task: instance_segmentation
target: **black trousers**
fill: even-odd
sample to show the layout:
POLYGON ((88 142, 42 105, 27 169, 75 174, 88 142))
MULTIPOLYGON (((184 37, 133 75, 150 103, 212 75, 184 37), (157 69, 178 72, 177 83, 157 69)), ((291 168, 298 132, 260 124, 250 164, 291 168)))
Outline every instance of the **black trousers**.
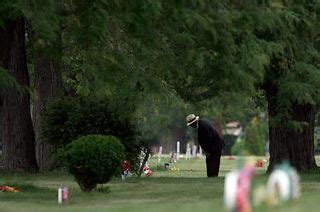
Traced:
POLYGON ((206 160, 207 176, 210 177, 217 177, 219 173, 220 161, 221 155, 221 151, 214 151, 216 152, 208 153, 206 155, 206 160))

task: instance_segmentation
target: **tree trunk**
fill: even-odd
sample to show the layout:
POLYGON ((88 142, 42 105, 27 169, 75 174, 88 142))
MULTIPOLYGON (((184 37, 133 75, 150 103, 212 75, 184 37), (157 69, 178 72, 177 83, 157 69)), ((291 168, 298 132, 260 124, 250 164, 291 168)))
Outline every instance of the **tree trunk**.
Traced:
POLYGON ((18 18, 15 20, 8 20, 2 28, 0 28, 0 65, 8 71, 15 79, 21 87, 23 91, 19 91, 15 88, 8 88, 6 92, 1 97, 2 101, 1 114, 2 114, 1 121, 3 148, 3 168, 7 171, 35 171, 37 167, 35 156, 34 135, 31 118, 30 109, 30 99, 28 91, 26 90, 29 85, 29 80, 26 61, 25 44, 25 27, 23 18, 18 18))
POLYGON ((223 132, 221 124, 222 115, 219 113, 216 115, 216 117, 213 123, 214 128, 216 129, 222 139, 223 137, 223 132))
POLYGON ((288 127, 288 123, 273 123, 273 118, 280 114, 279 108, 277 104, 275 89, 273 91, 269 90, 267 97, 268 101, 269 123, 269 137, 270 141, 269 145, 270 157, 270 163, 268 168, 268 172, 272 171, 273 167, 277 164, 281 162, 286 160, 290 162, 298 171, 305 171, 314 169, 317 167, 314 156, 314 133, 315 117, 316 111, 315 106, 309 104, 303 105, 297 104, 293 104, 291 112, 292 119, 301 123, 303 123, 301 129, 293 129, 292 127, 288 127))
MULTIPOLYGON (((34 60, 35 80, 34 84, 35 90, 35 96, 33 112, 33 122, 35 134, 36 148, 36 157, 37 161, 40 171, 46 171, 50 169, 53 165, 54 161, 53 153, 56 149, 55 145, 42 141, 41 136, 41 131, 43 123, 43 116, 47 108, 49 102, 54 99, 61 95, 62 91, 61 63, 61 54, 60 49, 61 40, 57 38, 57 41, 52 44, 50 48, 58 51, 54 54, 55 58, 49 57, 43 49, 38 49, 34 54, 34 60)), ((33 37, 29 31, 29 35, 34 42, 34 35, 33 37)))
POLYGON ((53 164, 53 158, 52 154, 55 150, 55 146, 51 144, 43 142, 40 136, 43 122, 43 115, 47 108, 49 101, 59 96, 61 92, 62 82, 60 68, 59 64, 49 59, 42 57, 44 56, 36 53, 35 60, 35 98, 33 114, 33 120, 35 133, 36 145, 36 156, 39 168, 42 171, 48 170, 53 164))

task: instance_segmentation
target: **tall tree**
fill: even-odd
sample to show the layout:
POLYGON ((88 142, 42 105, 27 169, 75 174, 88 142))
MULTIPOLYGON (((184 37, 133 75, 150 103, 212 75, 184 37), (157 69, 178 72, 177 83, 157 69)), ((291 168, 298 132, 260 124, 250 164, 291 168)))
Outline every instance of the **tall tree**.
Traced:
POLYGON ((230 1, 210 1, 196 0, 192 1, 165 2, 161 1, 143 1, 121 2, 121 4, 108 4, 110 11, 115 36, 107 40, 111 50, 103 58, 109 63, 102 69, 106 77, 110 79, 121 78, 123 82, 129 82, 121 86, 132 86, 135 82, 145 88, 150 81, 155 90, 161 90, 161 86, 174 90, 187 101, 197 104, 203 100, 219 98, 226 96, 235 96, 252 97, 264 92, 268 107, 270 122, 270 148, 271 154, 269 170, 277 163, 283 160, 288 160, 300 171, 316 168, 313 152, 313 138, 314 114, 316 106, 320 102, 318 97, 319 85, 319 67, 317 63, 319 56, 319 45, 317 39, 319 35, 318 17, 319 1, 256 1, 252 0, 230 1), (309 115, 302 118, 302 113, 309 115))
POLYGON ((320 103, 318 95, 320 78, 318 61, 320 56, 319 52, 320 50, 317 44, 317 38, 320 34, 319 27, 319 17, 316 15, 319 10, 320 2, 298 1, 284 2, 281 4, 282 8, 273 8, 282 11, 279 13, 274 13, 271 15, 278 15, 278 25, 271 30, 266 28, 258 30, 254 33, 257 38, 265 42, 274 42, 282 49, 279 53, 270 55, 270 63, 266 70, 265 77, 261 87, 264 89, 268 105, 269 120, 270 158, 270 164, 267 171, 271 171, 274 165, 284 160, 288 160, 294 167, 300 171, 304 171, 311 170, 317 167, 314 156, 314 134, 316 107, 320 103))
POLYGON ((35 152, 38 166, 41 171, 46 170, 53 164, 53 152, 56 148, 52 145, 43 141, 41 137, 41 132, 43 121, 43 115, 46 110, 49 101, 60 95, 62 91, 61 62, 62 53, 61 41, 61 37, 56 35, 61 35, 59 29, 59 15, 56 10, 62 1, 48 1, 44 4, 40 1, 34 0, 36 1, 24 2, 16 2, 26 19, 26 26, 28 41, 27 45, 29 54, 31 53, 28 59, 30 69, 30 73, 33 77, 33 97, 32 111, 33 127, 35 135, 35 152))
POLYGON ((34 139, 34 135, 31 118, 29 102, 30 102, 28 90, 29 80, 26 61, 25 44, 25 22, 23 17, 20 15, 6 19, 0 30, 0 46, 2 47, 0 51, 0 65, 10 73, 10 74, 23 89, 21 93, 15 88, 9 88, 1 96, 2 107, 1 108, 1 123, 3 147, 3 157, 4 169, 10 171, 35 171, 37 167, 35 156, 34 139))
MULTIPOLYGON (((28 10, 34 11, 30 18, 30 22, 28 34, 31 39, 33 56, 34 78, 34 93, 33 122, 35 134, 36 150, 36 156, 39 168, 42 171, 48 170, 53 165, 56 146, 48 142, 45 142, 42 136, 42 129, 44 114, 46 112, 49 102, 62 95, 63 86, 62 75, 62 68, 63 46, 71 49, 75 46, 80 47, 80 52, 85 47, 87 43, 93 43, 97 40, 91 35, 98 32, 92 33, 88 28, 84 29, 83 25, 88 25, 87 21, 92 15, 96 19, 99 12, 93 10, 93 7, 101 7, 97 0, 95 6, 89 2, 84 3, 75 1, 66 2, 62 1, 51 1, 44 7, 40 1, 36 5, 30 4, 28 10), (47 17, 43 20, 38 20, 39 16, 36 11, 39 6, 47 13, 47 17), (74 20, 81 24, 79 27, 74 27, 74 20), (66 43, 63 43, 63 36, 66 43), (50 24, 54 27, 49 26, 50 24)), ((99 30, 103 30, 103 26, 99 25, 99 30)), ((74 57, 74 55, 67 55, 64 57, 74 57)), ((74 67, 80 64, 72 64, 74 67)))
MULTIPOLYGON (((159 24, 155 29, 161 29, 161 33, 166 36, 167 45, 163 45, 170 56, 167 61, 169 71, 165 74, 167 82, 174 86, 177 92, 188 101, 192 101, 197 104, 205 99, 218 98, 224 95, 229 95, 235 92, 239 95, 254 96, 262 90, 265 94, 270 120, 270 171, 276 163, 288 159, 294 167, 301 171, 314 169, 316 166, 313 149, 313 134, 316 106, 320 102, 318 97, 319 85, 319 46, 318 42, 319 30, 319 1, 259 1, 243 0, 241 1, 216 1, 211 3, 207 1, 196 1, 174 5, 170 4, 162 4, 162 10, 158 14, 165 14, 161 17, 170 24, 159 24)), ((154 19, 159 18, 155 14, 154 19)))
MULTIPOLYGON (((47 142, 44 142, 41 138, 41 133, 43 122, 43 116, 47 108, 49 102, 62 95, 62 87, 61 64, 61 39, 57 38, 55 42, 51 42, 49 46, 45 46, 51 50, 51 54, 44 49, 36 48, 34 54, 34 91, 35 89, 33 112, 33 123, 35 134, 35 141, 36 155, 37 161, 40 171, 44 171, 49 169, 53 165, 54 159, 53 154, 56 148, 54 145, 47 142)), ((36 42, 38 38, 32 36, 33 42, 36 42)))

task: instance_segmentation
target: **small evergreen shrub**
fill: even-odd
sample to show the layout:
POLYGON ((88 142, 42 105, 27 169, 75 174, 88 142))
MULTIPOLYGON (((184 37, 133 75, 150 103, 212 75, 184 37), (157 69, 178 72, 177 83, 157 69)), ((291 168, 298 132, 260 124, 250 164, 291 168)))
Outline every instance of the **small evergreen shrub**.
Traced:
POLYGON ((231 154, 234 155, 243 155, 244 153, 244 141, 242 140, 239 141, 234 143, 234 144, 231 149, 231 154))
POLYGON ((234 155, 258 155, 262 156, 265 155, 265 143, 267 139, 267 128, 265 124, 260 121, 257 117, 254 117, 250 122, 245 128, 245 130, 243 138, 234 144, 231 149, 231 153, 234 155))
POLYGON ((68 171, 74 176, 82 191, 90 191, 95 188, 97 184, 107 183, 114 174, 120 173, 121 167, 121 162, 124 158, 124 147, 121 143, 120 140, 113 136, 93 135, 88 135, 79 138, 66 146, 60 158, 65 165, 68 171))
POLYGON ((266 139, 262 130, 262 125, 258 119, 254 117, 251 121, 246 127, 245 129, 245 133, 244 140, 245 140, 244 145, 244 149, 248 151, 250 154, 255 155, 265 155, 265 141, 266 139))

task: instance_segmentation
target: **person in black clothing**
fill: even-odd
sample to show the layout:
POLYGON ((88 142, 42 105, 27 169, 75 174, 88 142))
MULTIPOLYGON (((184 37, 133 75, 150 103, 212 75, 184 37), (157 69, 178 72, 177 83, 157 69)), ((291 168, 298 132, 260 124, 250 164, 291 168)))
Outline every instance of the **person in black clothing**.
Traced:
POLYGON ((206 154, 206 160, 207 176, 210 177, 214 177, 218 176, 220 164, 221 153, 224 146, 224 142, 223 140, 217 131, 208 120, 199 119, 199 116, 195 116, 194 114, 191 114, 186 117, 187 125, 198 129, 198 140, 199 144, 206 154))

